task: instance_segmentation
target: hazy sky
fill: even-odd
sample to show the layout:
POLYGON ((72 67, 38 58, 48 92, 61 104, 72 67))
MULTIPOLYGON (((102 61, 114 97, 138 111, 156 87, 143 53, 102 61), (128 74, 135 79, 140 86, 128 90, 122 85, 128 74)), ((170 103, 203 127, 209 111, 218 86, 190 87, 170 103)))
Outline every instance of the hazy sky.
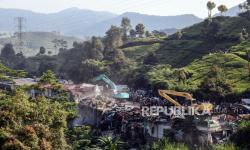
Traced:
MULTIPOLYGON (((57 12, 64 9, 72 7, 76 7, 84 9, 96 10, 101 11, 109 11, 115 13, 120 14, 124 12, 137 12, 146 14, 159 15, 163 15, 161 16, 167 15, 190 14, 194 14, 200 17, 204 17, 207 16, 206 4, 208 0, 0 0, 0 8, 17 8, 31 10, 36 12, 40 12, 47 13, 57 12)), ((246 0, 213 0, 217 5, 226 4, 229 8, 238 4, 246 0)))

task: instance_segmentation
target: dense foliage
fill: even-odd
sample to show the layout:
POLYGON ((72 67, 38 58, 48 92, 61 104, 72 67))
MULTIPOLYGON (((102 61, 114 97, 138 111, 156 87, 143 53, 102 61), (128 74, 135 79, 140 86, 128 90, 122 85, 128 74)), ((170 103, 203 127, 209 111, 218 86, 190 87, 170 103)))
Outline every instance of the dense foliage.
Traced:
POLYGON ((67 124, 66 119, 68 114, 63 105, 58 102, 54 101, 50 101, 42 97, 34 99, 29 99, 25 92, 21 90, 17 90, 14 95, 9 95, 1 92, 0 116, 1 114, 1 149, 5 150, 10 149, 65 149, 70 146, 66 143, 64 131, 67 124))

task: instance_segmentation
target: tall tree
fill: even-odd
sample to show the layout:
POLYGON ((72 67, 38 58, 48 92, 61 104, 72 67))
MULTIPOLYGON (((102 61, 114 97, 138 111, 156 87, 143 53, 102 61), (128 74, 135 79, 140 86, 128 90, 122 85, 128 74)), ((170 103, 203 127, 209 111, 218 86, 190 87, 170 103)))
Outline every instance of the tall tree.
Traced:
POLYGON ((46 50, 43 46, 41 47, 40 48, 39 54, 43 54, 42 55, 46 53, 46 50))
POLYGON ((218 5, 218 9, 221 13, 221 17, 223 14, 224 13, 228 11, 228 9, 226 5, 220 5, 219 7, 218 5))
POLYGON ((122 33, 120 28, 112 25, 110 29, 106 32, 106 39, 105 37, 106 43, 106 48, 110 50, 110 49, 114 49, 122 45, 123 44, 122 39, 122 33))
POLYGON ((6 44, 3 48, 1 52, 1 57, 5 57, 7 59, 11 59, 14 55, 15 57, 15 52, 12 44, 6 44))
POLYGON ((144 25, 140 23, 141 24, 136 25, 136 33, 139 34, 139 37, 143 37, 143 35, 145 32, 145 26, 144 25))
POLYGON ((127 35, 132 26, 131 27, 131 22, 129 18, 127 17, 123 17, 121 23, 121 24, 123 35, 124 40, 128 39, 127 38, 127 35))
POLYGON ((133 29, 131 29, 130 32, 130 36, 131 38, 135 38, 136 36, 136 31, 133 29))
POLYGON ((46 70, 48 71, 44 72, 40 79, 39 83, 44 84, 54 84, 58 83, 58 79, 57 79, 55 74, 50 70, 46 70))
POLYGON ((210 1, 208 1, 207 3, 208 15, 208 16, 211 20, 212 16, 212 11, 216 6, 216 4, 214 2, 210 1))
POLYGON ((14 68, 15 64, 16 60, 17 62, 15 55, 16 57, 14 49, 12 44, 7 44, 2 48, 1 53, 0 57, 1 55, 1 60, 7 67, 14 68))
POLYGON ((153 35, 148 31, 146 31, 145 34, 146 37, 149 37, 153 35))
POLYGON ((94 36, 92 38, 91 48, 92 47, 90 51, 90 58, 99 60, 103 59, 103 56, 104 46, 100 38, 98 38, 94 36))

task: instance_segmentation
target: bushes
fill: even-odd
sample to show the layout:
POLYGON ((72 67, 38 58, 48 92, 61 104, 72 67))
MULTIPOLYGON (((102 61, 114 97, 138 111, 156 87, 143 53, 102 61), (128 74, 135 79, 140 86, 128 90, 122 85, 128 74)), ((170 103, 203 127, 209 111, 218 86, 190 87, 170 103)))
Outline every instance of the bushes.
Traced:
POLYGON ((189 77, 189 72, 183 69, 172 69, 170 65, 157 65, 156 67, 152 67, 146 74, 146 78, 148 81, 148 82, 152 87, 157 88, 175 89, 182 90, 187 89, 187 85, 186 82, 189 77))
POLYGON ((239 127, 238 131, 231 136, 230 140, 237 146, 244 150, 250 149, 250 145, 249 141, 250 137, 250 121, 244 121, 239 124, 239 127))
POLYGON ((29 99, 26 95, 23 90, 17 90, 15 94, 12 96, 5 94, 0 99, 0 109, 1 121, 6 124, 1 124, 0 137, 0 142, 1 144, 0 149, 42 149, 46 150, 51 149, 66 149, 67 145, 65 136, 64 131, 66 127, 66 120, 69 113, 64 107, 64 105, 56 101, 52 101, 44 98, 38 98, 34 101, 29 99))
POLYGON ((7 140, 1 147, 2 150, 29 150, 32 149, 26 146, 21 142, 17 139, 13 138, 11 138, 7 140))

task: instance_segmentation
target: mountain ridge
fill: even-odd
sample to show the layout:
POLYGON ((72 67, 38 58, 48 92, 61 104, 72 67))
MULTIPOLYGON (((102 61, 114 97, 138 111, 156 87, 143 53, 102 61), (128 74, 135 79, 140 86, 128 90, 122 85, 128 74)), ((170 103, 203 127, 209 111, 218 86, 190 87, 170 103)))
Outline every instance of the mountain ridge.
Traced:
POLYGON ((26 19, 25 26, 25 31, 42 31, 46 32, 57 31, 61 31, 63 34, 73 36, 81 36, 104 35, 106 30, 113 24, 116 25, 120 25, 121 17, 129 17, 133 26, 137 23, 145 22, 146 29, 149 30, 172 28, 181 28, 197 23, 203 20, 193 15, 188 14, 173 16, 165 16, 149 15, 131 12, 126 12, 119 15, 105 11, 96 11, 85 9, 81 9, 74 7, 72 8, 68 8, 55 13, 40 13, 28 10, 18 9, 0 8, 0 31, 12 32, 17 30, 16 28, 15 21, 14 21, 16 17, 23 17, 26 19))

